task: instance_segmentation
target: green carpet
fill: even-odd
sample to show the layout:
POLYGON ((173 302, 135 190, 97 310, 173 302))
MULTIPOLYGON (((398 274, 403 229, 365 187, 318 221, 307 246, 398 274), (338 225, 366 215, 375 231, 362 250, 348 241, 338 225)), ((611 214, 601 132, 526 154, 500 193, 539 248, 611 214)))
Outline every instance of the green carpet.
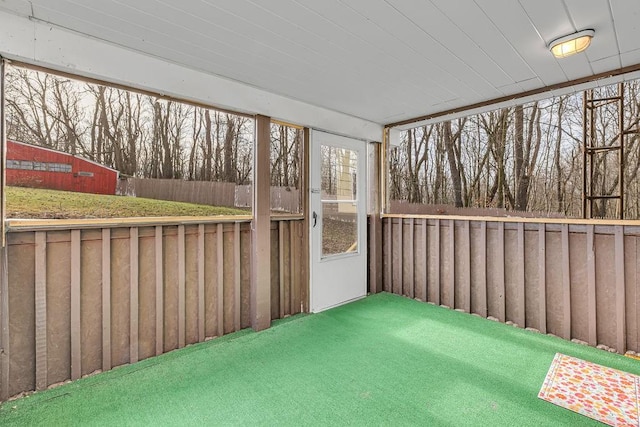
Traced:
POLYGON ((640 363, 628 358, 401 297, 383 293, 319 314, 298 316, 277 322, 268 330, 258 333, 244 331, 101 374, 4 404, 0 408, 0 425, 111 425, 244 425, 469 425, 486 426, 601 425, 596 422, 536 398, 555 353, 559 352, 640 375, 640 363))

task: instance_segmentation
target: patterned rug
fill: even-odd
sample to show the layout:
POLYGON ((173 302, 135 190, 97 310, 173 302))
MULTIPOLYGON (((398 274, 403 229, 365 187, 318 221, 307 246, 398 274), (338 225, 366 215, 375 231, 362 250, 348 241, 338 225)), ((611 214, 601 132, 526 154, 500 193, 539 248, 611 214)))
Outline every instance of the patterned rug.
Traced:
POLYGON ((640 377, 632 374, 599 365, 583 360, 557 353, 554 358, 538 396, 542 399, 612 426, 640 426, 640 396, 639 392, 640 382, 640 377))

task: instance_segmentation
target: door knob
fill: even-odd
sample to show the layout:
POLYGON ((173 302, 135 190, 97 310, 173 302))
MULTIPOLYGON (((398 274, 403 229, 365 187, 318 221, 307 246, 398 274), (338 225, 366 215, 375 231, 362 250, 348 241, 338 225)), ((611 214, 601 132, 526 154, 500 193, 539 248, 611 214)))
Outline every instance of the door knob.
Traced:
POLYGON ((317 223, 317 218, 318 216, 316 212, 314 210, 312 215, 313 221, 313 227, 314 229, 317 223))

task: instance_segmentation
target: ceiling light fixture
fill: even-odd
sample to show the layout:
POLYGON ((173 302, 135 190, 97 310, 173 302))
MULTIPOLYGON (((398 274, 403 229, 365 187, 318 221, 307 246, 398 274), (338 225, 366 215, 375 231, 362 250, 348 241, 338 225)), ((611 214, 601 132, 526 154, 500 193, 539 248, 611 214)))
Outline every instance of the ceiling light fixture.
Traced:
POLYGON ((583 51, 588 48, 595 33, 594 29, 586 29, 581 31, 558 38, 549 43, 548 47, 552 53, 557 58, 563 58, 583 51))

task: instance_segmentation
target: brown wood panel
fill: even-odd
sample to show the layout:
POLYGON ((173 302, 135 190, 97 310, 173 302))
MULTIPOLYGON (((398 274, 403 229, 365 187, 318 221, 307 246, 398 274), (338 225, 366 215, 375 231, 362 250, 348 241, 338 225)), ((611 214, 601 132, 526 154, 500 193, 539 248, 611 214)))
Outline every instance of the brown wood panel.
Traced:
MULTIPOLYGON (((39 292, 46 294, 45 260, 42 252, 37 255, 34 233, 18 233, 31 235, 32 243, 17 243, 15 238, 10 233, 8 237, 7 269, 6 300, 6 316, 5 323, 8 327, 3 340, 7 345, 3 354, 5 362, 3 377, 5 381, 3 392, 7 398, 23 391, 36 389, 37 385, 36 376, 40 375, 39 381, 46 387, 46 365, 37 367, 36 356, 37 352, 43 352, 39 357, 41 365, 46 359, 46 330, 41 326, 36 326, 36 321, 39 317, 46 328, 46 309, 44 305, 45 299, 36 304, 36 287, 40 287, 39 292), (36 277, 36 268, 40 268, 38 281, 36 277)), ((44 232, 39 240, 39 245, 45 247, 45 236, 44 232)))
POLYGON ((382 250, 381 250, 383 241, 381 232, 382 222, 379 215, 373 214, 369 217, 368 224, 369 222, 368 245, 369 252, 368 265, 368 288, 370 293, 374 294, 380 292, 382 289, 382 250))
POLYGON ((80 230, 71 230, 71 237, 70 271, 71 275, 70 294, 70 314, 71 318, 70 322, 71 332, 71 379, 75 380, 81 377, 82 373, 81 334, 81 250, 80 246, 81 242, 80 230))
POLYGON ((186 322, 186 304, 185 261, 185 225, 178 225, 177 248, 177 266, 178 300, 177 304, 178 316, 178 348, 184 347, 186 342, 185 332, 186 322))
POLYGON ((547 333, 547 297, 546 286, 547 282, 546 275, 546 225, 542 223, 539 224, 538 237, 538 317, 538 330, 542 333, 547 333))
POLYGON ((501 321, 505 321, 505 286, 504 245, 504 224, 498 223, 495 228, 488 226, 487 233, 487 314, 501 321))
POLYGON ((625 256, 624 233, 623 226, 619 225, 615 227, 615 269, 616 273, 615 278, 615 290, 616 300, 615 304, 616 318, 616 350, 620 353, 625 353, 627 349, 626 342, 626 320, 625 269, 625 256))
POLYGON ((233 240, 233 245, 234 285, 234 330, 241 330, 241 240, 240 223, 234 223, 233 240))
POLYGON ((241 287, 240 291, 241 301, 241 328, 246 328, 251 327, 251 312, 250 308, 251 298, 251 233, 249 229, 245 230, 241 228, 240 236, 241 235, 241 287))
POLYGON ((536 224, 532 227, 524 226, 524 277, 525 287, 524 291, 525 299, 525 323, 523 327, 537 328, 539 324, 539 296, 538 259, 539 253, 538 229, 536 224))
POLYGON ((71 273, 70 269, 71 261, 71 255, 70 231, 58 231, 54 232, 47 232, 46 259, 46 305, 47 365, 47 379, 48 385, 64 381, 71 377, 71 273))
POLYGON ((441 238, 441 248, 444 256, 441 257, 441 272, 442 278, 441 299, 441 303, 451 308, 455 308, 455 260, 456 256, 455 235, 455 224, 454 220, 448 220, 446 223, 446 233, 441 238))
POLYGON ((588 257, 587 248, 587 236, 586 229, 579 230, 569 228, 569 260, 570 282, 571 324, 571 338, 583 341, 588 343, 588 329, 589 325, 588 312, 588 267, 586 262, 588 257))
POLYGON ((164 353, 179 348, 179 281, 178 260, 179 256, 178 249, 178 233, 177 226, 164 226, 163 231, 163 299, 164 305, 163 309, 164 331, 163 341, 164 345, 164 353))
POLYGON ((468 313, 471 312, 471 238, 470 221, 462 221, 462 231, 459 238, 460 242, 458 246, 460 255, 455 258, 460 262, 456 265, 458 283, 461 290, 460 295, 460 303, 456 302, 456 306, 468 313))
POLYGON ((614 348, 616 347, 616 313, 615 282, 616 278, 615 265, 615 240, 613 235, 598 233, 596 228, 596 233, 594 238, 596 255, 595 259, 596 263, 595 267, 596 275, 596 306, 597 328, 597 343, 614 348))
POLYGON ((280 285, 280 255, 279 232, 279 228, 277 228, 277 223, 274 221, 276 228, 271 230, 271 241, 274 246, 273 250, 271 251, 270 280, 271 290, 270 294, 271 302, 271 313, 272 319, 276 319, 281 318, 280 313, 280 306, 284 307, 280 303, 280 291, 284 292, 283 288, 280 285))
POLYGON ((185 283, 184 294, 185 300, 184 309, 185 313, 184 332, 185 345, 196 343, 200 341, 199 336, 199 294, 200 290, 199 277, 199 230, 200 226, 192 225, 185 226, 184 245, 184 279, 185 283))
POLYGON ((205 288, 204 292, 205 300, 205 339, 218 335, 217 309, 218 305, 217 301, 218 275, 217 276, 218 264, 217 225, 205 226, 205 288))
POLYGON ((404 248, 403 235, 403 225, 404 219, 398 219, 393 228, 393 232, 395 239, 392 244, 393 248, 393 256, 392 260, 394 266, 398 267, 393 269, 393 277, 392 292, 399 295, 402 295, 403 287, 403 252, 404 248))
POLYGON ((141 360, 154 356, 156 352, 156 279, 155 256, 155 227, 144 227, 138 229, 138 252, 139 256, 138 277, 138 296, 139 300, 138 311, 138 358, 141 360))
POLYGON ((46 232, 37 232, 35 235, 35 336, 35 384, 36 390, 43 390, 49 385, 48 381, 47 320, 47 261, 46 232))
POLYGON ((414 268, 416 261, 414 248, 415 244, 414 237, 414 229, 415 225, 413 217, 407 220, 407 222, 403 238, 404 245, 403 254, 402 294, 411 298, 414 298, 415 294, 415 273, 414 268))
POLYGON ((155 340, 156 355, 162 354, 164 351, 164 278, 163 267, 164 263, 163 238, 163 226, 156 226, 155 229, 154 245, 155 267, 155 331, 156 335, 155 340))
POLYGON ((295 314, 300 312, 300 281, 297 272, 301 263, 300 262, 300 253, 298 241, 300 240, 298 222, 289 222, 290 235, 289 249, 289 271, 291 287, 290 296, 291 299, 290 304, 290 314, 295 314))
POLYGON ((497 240, 495 250, 496 250, 497 266, 497 281, 498 293, 497 318, 503 323, 506 319, 506 300, 505 277, 505 257, 504 236, 505 230, 504 223, 498 223, 498 229, 497 240))
POLYGON ((111 341, 111 361, 112 367, 118 366, 129 363, 130 359, 130 341, 129 337, 130 331, 130 264, 129 238, 130 234, 129 229, 115 229, 111 231, 111 341))
POLYGON ((417 277, 416 290, 419 290, 418 297, 423 301, 428 301, 428 276, 429 264, 428 237, 428 221, 425 219, 419 219, 420 235, 421 237, 419 246, 420 250, 419 254, 416 257, 416 273, 417 277))
POLYGON ((515 313, 514 322, 521 327, 525 327, 526 323, 526 306, 525 283, 525 244, 524 223, 517 223, 517 245, 516 286, 517 309, 515 313))
POLYGON ((129 264, 130 270, 129 284, 130 292, 130 331, 129 336, 130 350, 130 363, 136 363, 139 359, 139 345, 138 341, 139 329, 139 254, 138 229, 137 226, 130 228, 130 237, 129 250, 130 260, 129 264))
POLYGON ((86 375, 101 369, 102 357, 102 287, 101 282, 102 268, 101 264, 102 252, 102 230, 84 230, 81 234, 80 261, 80 299, 81 363, 81 375, 86 375))
POLYGON ((571 287, 570 264, 569 228, 568 224, 563 224, 562 227, 562 303, 563 319, 562 324, 561 337, 567 339, 571 339, 571 287))
POLYGON ((597 346, 597 324, 596 301, 596 281, 595 258, 594 227, 593 225, 588 225, 586 233, 586 258, 587 280, 586 299, 587 303, 585 309, 586 309, 587 323, 587 338, 586 342, 593 346, 597 346))
POLYGON ((198 224, 198 231, 197 254, 198 290, 197 296, 198 300, 197 316, 198 322, 198 341, 201 342, 205 340, 206 333, 205 324, 205 228, 204 224, 198 224))
POLYGON ((487 278, 486 265, 487 261, 486 248, 487 231, 486 226, 486 222, 480 222, 479 225, 474 222, 470 228, 470 282, 471 312, 475 313, 483 317, 487 317, 487 278))
POLYGON ((0 346, 3 350, 0 354, 0 401, 6 400, 9 396, 9 355, 12 353, 9 345, 10 338, 9 332, 9 301, 8 294, 9 290, 8 273, 8 265, 7 261, 8 251, 8 247, 0 247, 0 346))
POLYGON ((278 223, 278 273, 279 283, 278 288, 279 300, 278 304, 279 308, 279 318, 284 318, 287 313, 286 294, 286 287, 284 271, 285 267, 285 246, 284 242, 285 238, 285 232, 283 223, 279 221, 278 223))
POLYGON ((624 258, 625 272, 625 301, 626 305, 625 309, 626 325, 626 345, 628 350, 637 352, 638 346, 638 322, 637 314, 638 310, 637 299, 638 274, 637 267, 637 236, 633 235, 624 235, 624 250, 625 254, 624 258))
POLYGON ((563 279, 562 239, 560 230, 556 231, 550 231, 547 223, 546 242, 545 240, 546 262, 545 270, 546 278, 545 288, 546 296, 546 318, 547 332, 561 337, 563 333, 564 316, 563 279))
POLYGON ((234 255, 234 229, 232 224, 229 228, 225 228, 223 235, 224 254, 223 261, 224 262, 223 273, 223 333, 227 334, 235 331, 235 307, 234 282, 235 278, 234 255))
POLYGON ((101 262, 102 278, 102 370, 105 371, 112 369, 111 353, 112 355, 111 342, 111 273, 112 269, 111 262, 111 229, 102 229, 102 258, 101 262))
POLYGON ((433 233, 429 233, 433 241, 434 242, 430 242, 429 250, 430 254, 433 254, 433 258, 430 263, 433 269, 429 271, 429 275, 432 279, 429 288, 432 290, 429 293, 430 301, 438 305, 440 304, 441 300, 441 231, 440 220, 436 219, 434 222, 434 226, 433 233))
POLYGON ((216 296, 217 307, 216 311, 217 327, 217 336, 222 336, 224 333, 224 287, 225 283, 224 280, 224 233, 222 224, 218 224, 216 231, 217 257, 217 262, 216 271, 217 275, 216 288, 217 295, 216 296))
POLYGON ((392 292, 393 288, 392 284, 393 280, 393 226, 391 218, 385 218, 383 221, 383 231, 385 238, 383 244, 384 260, 384 264, 383 268, 384 272, 383 291, 388 292, 392 292))

